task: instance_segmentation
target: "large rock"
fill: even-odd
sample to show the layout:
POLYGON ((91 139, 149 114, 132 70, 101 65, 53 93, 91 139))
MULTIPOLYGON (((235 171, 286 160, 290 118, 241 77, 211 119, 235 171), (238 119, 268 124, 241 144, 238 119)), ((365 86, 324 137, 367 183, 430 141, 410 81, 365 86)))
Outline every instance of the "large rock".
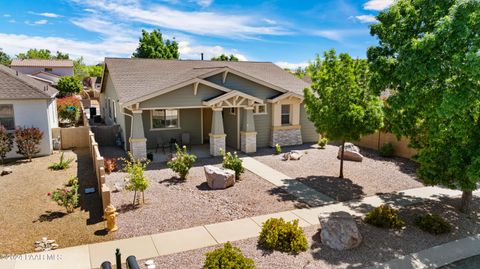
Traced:
POLYGON ((235 173, 233 170, 221 168, 209 165, 205 166, 204 165, 204 169, 207 181, 208 186, 212 189, 224 189, 234 185, 235 183, 235 173))
MULTIPOLYGON (((344 160, 347 160, 360 162, 363 160, 363 156, 364 155, 360 154, 360 151, 358 147, 351 143, 345 143, 344 160)), ((342 150, 342 146, 340 146, 338 152, 337 157, 340 158, 341 158, 342 150)))
POLYGON ((342 250, 351 249, 356 247, 362 242, 362 237, 359 231, 356 223, 352 216, 349 213, 342 211, 338 212, 334 212, 327 216, 319 216, 321 227, 321 232, 320 234, 322 243, 334 249, 338 250, 342 250))
POLYGON ((289 152, 284 154, 283 156, 283 160, 287 161, 290 160, 300 160, 300 159, 303 155, 303 153, 299 151, 294 150, 294 151, 289 152))

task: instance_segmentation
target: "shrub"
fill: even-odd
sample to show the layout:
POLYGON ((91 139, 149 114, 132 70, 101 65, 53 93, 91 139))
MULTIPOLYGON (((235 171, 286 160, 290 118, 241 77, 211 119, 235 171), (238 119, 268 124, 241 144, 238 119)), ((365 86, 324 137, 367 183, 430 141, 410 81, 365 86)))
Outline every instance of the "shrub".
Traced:
POLYGON ((223 168, 230 169, 234 171, 235 171, 235 180, 240 180, 240 177, 243 172, 244 174, 244 168, 242 160, 238 157, 237 153, 235 151, 232 155, 230 152, 225 153, 222 149, 221 152, 222 156, 223 154, 223 162, 222 164, 223 168))
POLYGON ((385 143, 380 147, 379 152, 380 156, 385 157, 393 157, 395 152, 394 147, 392 143, 385 143))
POLYGON ((230 242, 225 243, 223 248, 216 249, 210 252, 206 253, 206 259, 203 268, 206 269, 254 269, 255 267, 253 260, 249 258, 244 257, 240 249, 232 246, 230 242))
POLYGON ((437 214, 428 214, 421 216, 417 216, 414 221, 415 225, 417 226, 424 231, 428 232, 429 233, 437 235, 451 232, 452 228, 452 226, 439 215, 437 214))
POLYGON ((374 209, 368 213, 365 218, 365 222, 378 227, 387 228, 403 228, 406 224, 404 220, 402 220, 398 214, 398 210, 396 210, 385 204, 374 209))
POLYGON ((43 132, 38 129, 34 127, 26 128, 19 127, 15 131, 15 142, 17 146, 17 153, 27 157, 30 162, 33 156, 34 155, 40 152, 40 150, 38 146, 43 136, 43 132))
POLYGON ((298 219, 291 222, 286 222, 281 218, 271 218, 263 224, 259 239, 259 244, 268 249, 278 250, 284 252, 289 252, 297 254, 308 249, 308 243, 302 228, 298 226, 298 219))
POLYGON ((73 163, 74 159, 75 158, 71 158, 66 160, 65 161, 64 154, 62 151, 59 162, 57 163, 52 163, 49 167, 49 169, 57 171, 60 170, 64 170, 69 168, 72 161, 73 163))
POLYGON ((280 145, 280 144, 277 143, 275 146, 275 154, 278 155, 282 153, 282 149, 280 145))
POLYGON ((171 169, 175 172, 179 174, 181 180, 185 180, 189 172, 196 160, 196 156, 187 152, 187 149, 185 145, 181 149, 176 143, 176 156, 169 161, 167 163, 167 167, 171 169))
POLYGON ((328 139, 325 137, 321 137, 320 139, 319 137, 318 144, 321 149, 324 149, 328 142, 328 139))
POLYGON ((66 97, 59 99, 57 99, 57 110, 58 116, 62 121, 66 121, 71 124, 75 124, 79 121, 81 113, 80 112, 81 107, 80 102, 80 100, 74 96, 69 96, 71 97, 66 97))
POLYGON ((106 173, 109 174, 117 170, 117 159, 115 158, 108 158, 104 159, 104 168, 106 173))
POLYGON ((82 91, 83 87, 80 80, 72 76, 65 76, 60 78, 57 84, 57 88, 61 95, 66 96, 79 93, 82 91))
POLYGON ((67 181, 66 186, 71 186, 78 185, 79 181, 78 177, 74 176, 70 176, 70 177, 67 181))
POLYGON ((142 192, 142 201, 144 204, 144 192, 148 187, 149 183, 147 178, 144 175, 144 173, 149 162, 150 161, 143 162, 139 159, 135 159, 131 153, 129 153, 129 159, 122 159, 125 163, 124 172, 128 173, 125 179, 126 183, 125 189, 130 191, 134 191, 133 205, 136 205, 137 201, 137 192, 142 192))
POLYGON ((11 151, 13 146, 13 135, 7 131, 5 127, 2 125, 0 125, 0 157, 2 161, 2 165, 3 163, 7 153, 11 151))
POLYGON ((78 205, 79 194, 78 193, 78 183, 74 184, 69 188, 58 189, 47 195, 51 197, 52 201, 53 199, 59 205, 64 206, 66 209, 67 213, 72 213, 74 210, 78 205))

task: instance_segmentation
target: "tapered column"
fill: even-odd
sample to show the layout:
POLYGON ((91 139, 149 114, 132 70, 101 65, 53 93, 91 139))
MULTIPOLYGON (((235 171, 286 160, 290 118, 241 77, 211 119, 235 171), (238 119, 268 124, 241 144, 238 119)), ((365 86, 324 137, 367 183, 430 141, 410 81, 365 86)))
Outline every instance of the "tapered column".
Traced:
POLYGON ((143 122, 142 115, 142 110, 134 110, 132 120, 132 135, 129 140, 130 144, 130 150, 134 158, 139 159, 146 159, 147 151, 146 144, 146 140, 144 132, 143 122))
POLYGON ((212 116, 212 120, 211 133, 209 134, 210 138, 210 154, 214 156, 220 156, 221 154, 221 149, 225 150, 226 146, 226 135, 224 132, 223 119, 222 112, 223 108, 212 108, 213 112, 212 116))
POLYGON ((245 107, 243 110, 243 115, 242 119, 240 137, 241 135, 241 150, 246 153, 251 153, 256 152, 256 139, 257 133, 255 130, 254 116, 253 113, 254 107, 245 107))

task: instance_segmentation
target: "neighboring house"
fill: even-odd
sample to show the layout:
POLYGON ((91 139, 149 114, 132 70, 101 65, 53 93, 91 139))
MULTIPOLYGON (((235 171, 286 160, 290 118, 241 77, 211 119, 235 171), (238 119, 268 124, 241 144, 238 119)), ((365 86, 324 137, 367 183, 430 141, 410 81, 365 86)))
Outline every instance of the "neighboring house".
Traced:
POLYGON ((56 60, 34 59, 14 59, 11 64, 11 68, 21 73, 26 74, 39 81, 47 83, 51 85, 56 85, 61 76, 73 76, 73 60, 56 60))
MULTIPOLYGON (((58 126, 55 95, 58 93, 56 89, 19 72, 4 66, 0 64, 0 123, 8 130, 13 132, 16 127, 35 127, 40 129, 43 133, 43 138, 40 143, 40 153, 37 155, 47 155, 51 154, 53 149, 51 129, 58 126)), ((16 146, 13 150, 7 154, 7 158, 21 157, 16 152, 16 146)))
POLYGON ((100 101, 102 116, 107 124, 120 124, 126 148, 136 156, 145 157, 147 148, 155 148, 159 141, 168 142, 172 137, 178 141, 183 133, 190 133, 191 144, 210 143, 210 153, 215 156, 219 154, 219 149, 229 147, 249 153, 256 151, 257 147, 273 146, 277 143, 281 145, 294 145, 317 141, 318 135, 313 124, 307 118, 303 103, 303 90, 310 85, 297 78, 270 62, 229 62, 176 60, 106 58, 100 101))

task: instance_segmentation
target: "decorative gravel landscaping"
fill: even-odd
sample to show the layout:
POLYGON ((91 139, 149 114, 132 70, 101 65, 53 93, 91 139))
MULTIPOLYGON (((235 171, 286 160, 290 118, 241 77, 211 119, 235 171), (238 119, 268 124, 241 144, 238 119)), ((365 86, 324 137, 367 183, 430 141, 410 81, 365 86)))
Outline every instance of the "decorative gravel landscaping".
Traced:
POLYGON ((293 150, 299 150, 304 153, 302 158, 297 161, 292 160, 288 161, 283 161, 281 155, 273 155, 275 149, 267 148, 259 149, 254 158, 263 163, 287 175, 300 181, 310 187, 339 201, 345 201, 373 195, 380 193, 386 193, 413 188, 423 187, 422 183, 415 177, 416 164, 410 160, 396 157, 392 158, 386 158, 380 157, 376 151, 368 149, 361 148, 361 152, 364 157, 362 162, 344 161, 344 179, 338 178, 340 161, 337 157, 338 147, 333 145, 327 145, 325 149, 317 149, 316 145, 306 144, 301 146, 283 148, 283 152, 287 152, 293 150))
MULTIPOLYGON (((392 259, 454 240, 464 238, 480 232, 480 215, 478 211, 470 216, 458 213, 457 208, 460 199, 441 198, 441 201, 429 201, 401 208, 399 215, 407 222, 406 228, 399 230, 392 230, 375 227, 365 223, 360 219, 356 219, 360 231, 363 237, 363 241, 359 247, 351 250, 341 251, 332 250, 320 242, 319 225, 305 228, 305 233, 309 242, 309 250, 296 256, 276 251, 272 252, 262 249, 257 245, 259 239, 255 238, 234 242, 233 245, 239 247, 245 256, 253 259, 257 268, 361 268, 388 261, 392 259), (415 216, 426 212, 436 213, 441 215, 453 225, 453 232, 443 235, 432 235, 421 230, 413 225, 415 216)), ((158 257, 154 260, 158 268, 201 268, 205 260, 204 254, 220 246, 210 247, 158 257)), ((477 197, 472 208, 478 208, 480 201, 477 197)), ((141 268, 146 268, 144 261, 140 261, 141 268)))
MULTIPOLYGON (((111 199, 112 203, 119 211, 118 221, 119 230, 115 233, 117 237, 124 238, 157 233, 249 217, 293 209, 306 206, 270 183, 247 171, 242 175, 242 179, 232 187, 222 190, 212 190, 207 186, 203 165, 219 165, 221 158, 199 158, 184 181, 179 180, 174 172, 166 167, 165 163, 150 163, 145 174, 149 181, 149 186, 145 193, 145 204, 136 207, 132 207, 133 197, 133 192, 126 191, 112 192, 111 199)), ((106 183, 113 189, 124 182, 126 174, 122 172, 116 172, 106 176, 106 183)))

